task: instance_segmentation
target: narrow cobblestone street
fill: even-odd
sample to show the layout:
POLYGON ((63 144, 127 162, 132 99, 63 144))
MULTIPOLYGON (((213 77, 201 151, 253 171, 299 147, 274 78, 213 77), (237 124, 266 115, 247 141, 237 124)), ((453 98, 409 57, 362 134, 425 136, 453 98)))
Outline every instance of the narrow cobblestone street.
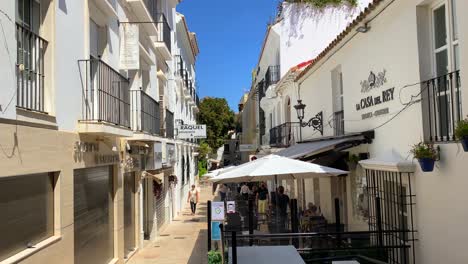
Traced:
POLYGON ((195 217, 190 215, 190 206, 187 204, 181 215, 177 217, 174 221, 161 231, 160 235, 155 242, 151 242, 133 256, 128 263, 131 264, 192 264, 207 264, 207 226, 206 222, 207 204, 207 200, 212 199, 211 186, 202 186, 200 194, 200 199, 195 217))

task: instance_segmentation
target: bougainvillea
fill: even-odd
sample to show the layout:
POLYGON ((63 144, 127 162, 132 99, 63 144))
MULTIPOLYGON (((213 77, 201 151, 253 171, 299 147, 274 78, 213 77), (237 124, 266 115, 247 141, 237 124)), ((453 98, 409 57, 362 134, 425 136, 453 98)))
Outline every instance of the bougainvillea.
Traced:
POLYGON ((316 7, 321 8, 325 7, 329 5, 333 5, 336 6, 348 4, 348 5, 355 6, 357 5, 357 0, 285 0, 286 2, 295 3, 301 3, 314 5, 316 7))

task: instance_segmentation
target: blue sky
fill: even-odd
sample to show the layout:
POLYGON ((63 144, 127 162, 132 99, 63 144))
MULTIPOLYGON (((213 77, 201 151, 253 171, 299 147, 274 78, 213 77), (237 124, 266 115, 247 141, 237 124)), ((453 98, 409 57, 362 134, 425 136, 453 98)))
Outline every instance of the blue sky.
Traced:
POLYGON ((278 0, 184 0, 177 8, 179 12, 185 15, 189 29, 197 34, 200 50, 200 54, 197 59, 196 66, 199 96, 223 97, 227 99, 231 108, 236 112, 238 103, 244 91, 250 89, 251 77, 251 71, 256 65, 264 36, 266 31, 267 22, 274 17, 278 0))

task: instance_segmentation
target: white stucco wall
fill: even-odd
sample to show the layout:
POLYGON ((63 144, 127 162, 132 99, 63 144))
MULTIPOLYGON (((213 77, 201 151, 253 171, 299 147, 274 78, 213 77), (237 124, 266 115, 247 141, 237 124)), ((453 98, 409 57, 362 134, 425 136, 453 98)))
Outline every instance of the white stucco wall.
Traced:
POLYGON ((0 74, 2 81, 0 92, 0 118, 7 118, 11 119, 16 117, 16 76, 16 44, 15 35, 16 29, 14 24, 16 11, 16 1, 0 1, 0 10, 10 17, 11 21, 3 14, 0 13, 0 26, 2 31, 2 35, 0 35, 1 46, 0 51, 0 74))
MULTIPOLYGON (((375 139, 372 144, 361 146, 350 151, 370 153, 371 158, 379 157, 393 151, 399 154, 403 160, 411 160, 409 153, 410 147, 423 139, 422 108, 419 102, 399 113, 392 121, 389 120, 405 107, 403 103, 408 103, 412 95, 417 95, 422 88, 418 85, 412 86, 402 89, 405 85, 420 82, 421 71, 428 71, 428 65, 421 65, 420 61, 425 54, 421 53, 420 45, 427 45, 428 41, 418 38, 417 12, 416 5, 421 4, 429 4, 430 1, 396 1, 389 6, 375 19, 370 22, 371 31, 365 34, 356 34, 349 42, 330 57, 322 59, 318 64, 301 83, 301 97, 306 105, 306 119, 320 111, 324 112, 325 136, 333 135, 333 129, 328 123, 333 113, 331 83, 331 71, 341 65, 344 87, 345 132, 349 133, 375 129, 375 139), (387 102, 358 111, 355 104, 368 95, 376 96, 393 87, 395 88, 393 101, 387 102), (370 70, 377 74, 385 69, 387 82, 383 86, 368 93, 362 93, 360 82, 368 78, 370 70), (389 107, 389 114, 362 120, 362 114, 373 111, 389 107)), ((468 214, 467 210, 459 210, 468 202, 464 188, 468 183, 466 175, 468 157, 457 143, 441 144, 441 159, 432 173, 422 173, 418 167, 413 177, 414 181, 413 190, 416 194, 415 217, 418 241, 416 245, 416 263, 466 263, 468 255, 464 249, 464 241, 468 233, 464 227, 468 214)), ((466 27, 460 26, 467 22, 465 17, 459 17, 462 84, 468 68, 466 57, 468 50, 465 40, 468 35, 466 27)), ((316 138, 321 136, 308 127, 302 131, 305 139, 316 138)), ((459 13, 467 8, 466 1, 456 1, 459 13)), ((463 109, 466 109, 466 94, 463 89, 464 99, 463 109)))

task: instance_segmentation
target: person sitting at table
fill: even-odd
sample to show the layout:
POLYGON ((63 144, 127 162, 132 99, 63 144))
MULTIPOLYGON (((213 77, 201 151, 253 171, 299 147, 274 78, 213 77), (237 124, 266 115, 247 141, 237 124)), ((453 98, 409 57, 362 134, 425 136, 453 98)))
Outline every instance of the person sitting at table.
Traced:
POLYGON ((320 214, 319 214, 317 206, 316 206, 312 203, 308 203, 308 209, 304 211, 304 217, 311 217, 320 216, 320 214))

